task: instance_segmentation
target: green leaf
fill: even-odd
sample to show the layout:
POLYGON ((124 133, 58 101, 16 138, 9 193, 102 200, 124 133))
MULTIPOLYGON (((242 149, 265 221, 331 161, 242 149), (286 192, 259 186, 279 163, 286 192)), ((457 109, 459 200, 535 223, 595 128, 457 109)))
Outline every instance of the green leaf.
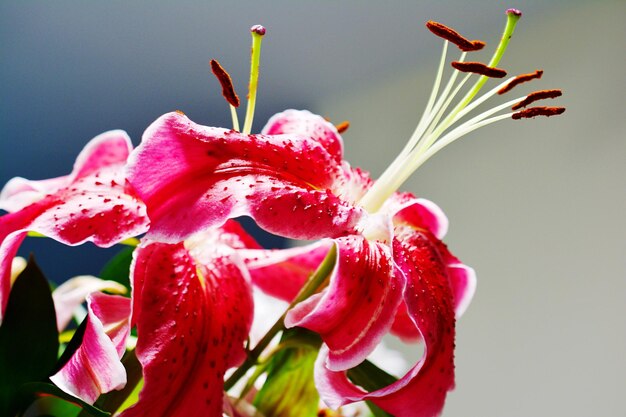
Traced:
POLYGON ((125 286, 130 294, 130 281, 129 277, 130 273, 130 267, 132 260, 132 255, 135 248, 133 247, 126 247, 118 253, 105 265, 100 274, 100 278, 107 280, 113 280, 125 286))
POLYGON ((42 396, 33 401, 30 407, 24 412, 24 416, 33 417, 77 417, 82 408, 77 405, 53 396, 42 396))
MULTIPOLYGON (((366 359, 364 362, 353 368, 348 371, 348 376, 355 384, 359 385, 369 392, 374 391, 389 385, 397 381, 397 378, 381 369, 366 359)), ((365 401, 375 417, 393 417, 392 415, 381 409, 370 401, 365 401)))
POLYGON ((0 328, 0 415, 13 415, 19 406, 15 397, 20 387, 25 383, 45 380, 50 374, 56 364, 59 345, 55 311, 50 289, 48 282, 31 256, 25 269, 18 277, 12 287, 2 324, 0 328))
POLYGON ((313 377, 314 365, 321 342, 318 336, 303 329, 294 329, 285 332, 281 340, 281 347, 269 360, 267 367, 268 372, 267 379, 261 390, 255 395, 254 404, 263 415, 275 417, 289 417, 293 416, 306 417, 315 417, 318 411, 319 401, 319 395, 315 387, 313 377))
MULTIPOLYGON (((50 395, 70 403, 77 407, 81 408, 91 416, 96 417, 108 417, 112 414, 101 410, 71 395, 66 393, 54 385, 49 383, 39 382, 30 383, 24 384, 19 391, 19 396, 22 402, 30 402, 44 395, 50 395)), ((60 417, 65 417, 65 414, 55 414, 57 413, 51 415, 57 415, 60 417)), ((67 407, 61 407, 57 403, 57 407, 62 409, 67 407)), ((47 413, 51 413, 51 410, 46 410, 47 413)))

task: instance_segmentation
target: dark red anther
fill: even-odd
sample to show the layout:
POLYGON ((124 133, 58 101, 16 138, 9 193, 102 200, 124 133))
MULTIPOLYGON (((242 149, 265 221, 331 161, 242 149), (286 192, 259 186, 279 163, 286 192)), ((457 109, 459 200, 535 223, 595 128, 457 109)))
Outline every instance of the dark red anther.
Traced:
POLYGON ((471 41, 467 39, 454 30, 443 24, 433 21, 427 21, 426 26, 433 34, 453 43, 463 51, 467 52, 480 50, 486 45, 485 42, 478 40, 473 40, 471 41))
POLYGON ((496 78, 502 78, 506 76, 506 71, 500 68, 490 67, 485 64, 478 62, 463 62, 453 61, 451 64, 454 68, 462 72, 470 72, 475 73, 489 77, 496 78))
POLYGON ((336 125, 337 132, 341 134, 348 130, 348 129, 350 126, 350 125, 349 121, 344 121, 336 125))
POLYGON ((518 85, 523 83, 534 79, 538 79, 542 77, 543 71, 541 70, 536 70, 534 73, 530 73, 518 75, 513 79, 506 85, 498 91, 498 94, 504 94, 511 90, 518 85))
POLYGON ((526 109, 517 112, 512 115, 512 119, 519 120, 525 118, 532 118, 538 116, 544 116, 548 117, 552 116, 559 115, 565 112, 565 107, 549 107, 539 106, 537 107, 533 107, 526 109))
POLYGON ((260 25, 255 25, 250 28, 250 31, 261 36, 264 36, 266 32, 266 28, 264 26, 260 25))
POLYGON ((558 97, 562 95, 562 91, 557 89, 552 90, 542 90, 531 93, 526 98, 512 106, 511 110, 517 110, 525 107, 534 102, 542 99, 546 99, 550 98, 550 99, 558 97))
POLYGON ((239 107, 240 103, 239 98, 234 89, 231 77, 224 69, 217 60, 212 59, 210 62, 212 72, 216 77, 220 83, 222 87, 222 94, 228 103, 235 107, 239 107))

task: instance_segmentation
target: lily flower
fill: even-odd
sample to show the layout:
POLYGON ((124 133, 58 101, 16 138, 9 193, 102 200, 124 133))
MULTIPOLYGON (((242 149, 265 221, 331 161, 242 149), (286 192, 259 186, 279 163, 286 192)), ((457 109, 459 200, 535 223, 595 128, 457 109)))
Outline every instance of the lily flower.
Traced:
POLYGON ((221 416, 224 403, 224 374, 229 368, 239 365, 245 358, 244 344, 250 330, 253 314, 253 302, 249 276, 242 260, 237 257, 236 248, 259 247, 235 221, 228 221, 225 225, 198 233, 181 242, 170 244, 144 239, 136 250, 131 268, 133 289, 132 296, 132 325, 137 327, 136 355, 142 366, 144 383, 137 403, 122 413, 122 417, 147 416, 163 417, 190 416, 221 416))
POLYGON ((10 212, 0 217, 0 322, 7 302, 11 284, 11 263, 21 243, 29 232, 49 237, 68 245, 77 245, 89 240, 101 247, 108 247, 146 231, 148 224, 145 207, 126 182, 123 169, 133 146, 125 132, 117 130, 104 133, 91 140, 78 156, 71 175, 40 181, 31 181, 17 177, 9 181, 0 194, 0 208, 10 212))
POLYGON ((295 306, 286 316, 285 325, 305 327, 318 333, 324 342, 316 364, 316 383, 322 399, 332 408, 367 399, 397 417, 439 415, 448 391, 454 387, 454 355, 455 319, 464 312, 475 290, 475 273, 450 253, 441 240, 447 231, 447 219, 434 203, 397 190, 413 171, 444 147, 477 128, 508 118, 523 119, 540 115, 550 116, 562 113, 564 108, 536 107, 518 110, 536 100, 561 95, 558 90, 526 95, 497 106, 461 123, 461 119, 489 98, 537 76, 525 75, 509 79, 475 99, 489 77, 503 77, 507 72, 496 67, 510 39, 521 12, 512 9, 507 11, 507 22, 501 42, 489 64, 465 62, 466 52, 484 46, 484 42, 468 40, 446 26, 432 22, 427 25, 432 32, 446 39, 437 78, 424 115, 403 151, 377 181, 373 182, 365 172, 351 167, 343 158, 343 142, 337 129, 322 118, 305 111, 288 110, 273 117, 260 134, 198 125, 178 111, 161 116, 145 132, 140 146, 133 152, 128 167, 128 179, 147 206, 152 225, 147 237, 164 242, 177 242, 207 228, 220 225, 230 218, 247 215, 269 232, 296 239, 324 239, 312 247, 247 259, 254 282, 264 282, 270 293, 290 299, 306 273, 291 270, 291 266, 300 263, 289 257, 318 259, 334 245, 337 259, 324 289, 295 306), (349 381, 346 371, 362 362, 390 329, 408 338, 420 338, 424 344, 424 356, 397 382, 369 393, 349 381), (439 93, 447 49, 451 41, 463 51, 444 90, 439 93), (461 89, 476 73, 480 76, 452 110, 446 111, 461 89), (299 284, 285 284, 276 281, 284 277, 300 280, 299 284), (490 117, 512 105, 514 111, 490 117), (459 83, 455 81, 462 72, 467 73, 459 83), (167 160, 167 168, 155 162, 167 160))
MULTIPOLYGON (((276 117, 265 130, 273 130, 286 119, 295 124, 300 120, 306 128, 325 135, 306 134, 244 135, 237 132, 198 126, 179 113, 166 114, 149 128, 141 145, 131 159, 129 179, 146 203, 153 226, 147 235, 152 238, 181 239, 180 231, 205 228, 208 223, 243 214, 250 215, 269 231, 297 238, 319 238, 331 236, 338 248, 337 263, 331 276, 328 288, 298 305, 287 317, 286 325, 306 327, 319 333, 331 349, 325 366, 336 372, 344 371, 363 361, 389 329, 402 302, 406 303, 412 319, 414 332, 419 329, 427 345, 434 346, 427 356, 431 361, 416 366, 425 375, 444 376, 443 397, 453 384, 454 304, 466 305, 473 289, 473 274, 446 251, 437 238, 443 234, 446 222, 432 204, 405 194, 396 196, 380 213, 369 214, 349 196, 361 197, 371 184, 364 173, 348 167, 339 154, 332 155, 318 138, 337 144, 340 138, 333 126, 320 117, 306 112, 289 111, 276 117), (171 165, 187 169, 168 173, 168 177, 151 172, 148 161, 158 160, 156 153, 166 153, 171 165), (262 159, 281 158, 281 163, 261 165, 262 159), (293 164, 295 173, 282 171, 282 162, 293 164), (179 195, 173 192, 173 186, 184 181, 191 185, 177 188, 179 195), (310 175, 311 171, 328 173, 327 177, 310 175), (247 148, 250 156, 243 160, 241 152, 247 148), (161 204, 169 204, 170 210, 160 211, 161 204), (178 226, 171 224, 172 218, 178 218, 178 226), (421 315, 419 311, 432 313, 432 317, 421 315), (172 210, 178 203, 181 211, 172 210)), ((405 385, 417 376, 415 371, 400 383, 405 385)), ((440 395, 432 400, 440 404, 444 398, 440 395)), ((318 385, 323 397, 327 392, 318 385)))

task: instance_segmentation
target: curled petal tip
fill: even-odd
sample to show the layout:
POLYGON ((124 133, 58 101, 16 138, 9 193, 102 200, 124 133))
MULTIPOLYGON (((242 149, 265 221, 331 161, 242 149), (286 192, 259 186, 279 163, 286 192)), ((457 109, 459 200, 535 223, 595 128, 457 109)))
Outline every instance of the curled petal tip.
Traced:
POLYGON ((520 17, 522 16, 522 12, 518 9, 512 8, 510 8, 506 10, 506 14, 509 15, 514 15, 520 17))
POLYGON ((260 25, 255 25, 250 28, 250 30, 251 32, 258 35, 263 36, 264 36, 266 32, 266 28, 264 26, 260 25))

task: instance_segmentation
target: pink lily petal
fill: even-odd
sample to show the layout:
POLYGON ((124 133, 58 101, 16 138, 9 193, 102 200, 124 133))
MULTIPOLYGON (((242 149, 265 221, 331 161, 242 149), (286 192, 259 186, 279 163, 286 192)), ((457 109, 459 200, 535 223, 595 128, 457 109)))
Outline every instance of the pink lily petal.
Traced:
POLYGON ((93 293, 87 297, 88 309, 88 320, 82 344, 62 369, 50 378, 60 389, 92 405, 100 395, 109 391, 122 389, 126 383, 126 371, 120 360, 125 350, 125 343, 129 333, 130 299, 120 296, 108 295, 101 293, 93 293))
MULTIPOLYGON (((437 242, 438 250, 445 265, 453 297, 456 319, 460 318, 466 310, 475 294, 477 281, 474 269, 460 262, 455 256, 451 254, 443 243, 437 242)), ((419 342, 422 339, 420 333, 407 310, 406 304, 402 303, 397 311, 395 319, 391 329, 392 333, 402 339, 404 342, 411 343, 419 342)))
MULTIPOLYGON (((51 187, 44 197, 16 211, 0 217, 0 304, 0 321, 6 305, 10 288, 10 261, 15 255, 28 230, 37 232, 69 245, 77 245, 89 240, 102 247, 108 247, 130 237, 138 235, 146 231, 148 223, 144 204, 134 196, 134 193, 125 182, 123 168, 132 147, 129 139, 123 131, 113 131, 102 134, 90 141, 79 156, 71 174, 63 178, 68 182, 58 189, 61 180, 57 179, 45 185, 51 187)), ((21 205, 22 201, 19 192, 9 196, 6 201, 21 205)))
POLYGON ((343 155, 343 141, 335 126, 320 116, 305 110, 298 110, 288 109, 271 117, 262 131, 263 134, 268 135, 288 134, 302 136, 316 140, 334 157, 337 164, 341 163, 343 155))
POLYGON ((364 360, 380 341, 391 325, 396 310, 401 300, 403 283, 401 276, 393 271, 390 251, 387 245, 375 242, 370 242, 358 235, 336 239, 337 261, 331 276, 329 287, 299 304, 287 314, 285 322, 286 327, 304 327, 318 333, 330 350, 327 367, 334 370, 344 370, 355 366, 364 360))
POLYGON ((406 304, 402 301, 397 311, 390 331, 394 335, 401 339, 405 343, 417 343, 421 341, 421 334, 409 314, 406 304))
POLYGON ((285 301, 290 302, 294 299, 308 278, 320 264, 326 255, 333 242, 329 240, 322 240, 310 245, 278 250, 239 250, 239 254, 244 260, 249 271, 253 284, 267 294, 285 301))
POLYGON ((46 195, 59 189, 68 184, 68 176, 62 176, 60 177, 36 181, 32 181, 21 177, 15 177, 8 181, 0 193, 0 208, 8 212, 13 212, 18 211, 31 204, 41 199, 46 195))
POLYGON ((147 416, 156 417, 199 416, 221 416, 224 372, 229 368, 241 362, 245 356, 243 346, 252 322, 252 301, 249 281, 242 263, 233 258, 233 254, 200 238, 196 241, 175 244, 145 243, 137 247, 133 269, 133 321, 137 326, 138 337, 136 350, 137 356, 143 367, 144 385, 137 404, 122 413, 122 417, 147 416))
POLYGON ((125 132, 121 130, 112 130, 97 136, 89 142, 77 157, 71 174, 54 178, 35 181, 29 180, 19 177, 15 177, 7 183, 0 193, 0 208, 10 212, 18 211, 26 206, 44 198, 47 194, 53 194, 63 188, 68 186, 77 179, 91 175, 104 168, 125 163, 132 148, 130 140, 125 132))
POLYGON ((332 155, 316 141, 305 137, 285 135, 274 136, 246 135, 234 131, 197 125, 180 113, 169 113, 156 120, 144 133, 142 144, 132 153, 128 169, 129 180, 146 203, 152 224, 148 237, 159 241, 176 242, 210 226, 221 225, 226 219, 246 215, 252 216, 261 227, 273 233, 294 238, 313 239, 325 236, 339 236, 352 232, 364 211, 347 203, 329 191, 344 174, 332 155))
POLYGON ((409 224, 416 228, 426 229, 433 234, 439 239, 443 239, 448 230, 449 222, 447 217, 441 208, 431 201, 423 198, 417 198, 410 193, 396 193, 383 205, 383 210, 392 215, 394 223, 399 224, 409 224))
MULTIPOLYGON (((411 193, 396 193, 386 203, 383 209, 392 215, 394 223, 400 226, 409 226, 415 230, 426 230, 433 234, 437 239, 441 239, 446 233, 448 228, 448 220, 444 213, 434 202, 421 198, 415 198, 411 193)), ((438 249, 446 266, 448 275, 453 293, 457 318, 461 316, 470 303, 476 288, 476 276, 473 269, 463 264, 449 252, 445 245, 439 242, 438 249)), ((421 340, 420 334, 403 303, 398 310, 391 332, 406 342, 417 342, 421 340)))
POLYGON ((348 403, 363 400, 370 400, 383 409, 397 417, 432 417, 440 415, 447 392, 454 387, 454 349, 455 317, 452 291, 449 285, 447 271, 438 248, 438 242, 434 236, 407 228, 398 232, 398 239, 394 241, 394 260, 408 281, 404 296, 409 314, 419 329, 425 345, 423 357, 405 376, 393 384, 371 393, 367 393, 350 382, 344 372, 334 372, 324 365, 329 354, 328 350, 322 350, 316 364, 316 382, 321 396, 328 405, 335 408, 348 403))
POLYGON ((455 303, 455 311, 457 319, 463 315, 470 303, 476 291, 477 280, 475 270, 472 268, 459 262, 460 263, 447 264, 448 273, 455 303))
POLYGON ((77 276, 66 281, 54 290, 52 296, 54 302, 57 320, 57 327, 59 332, 66 328, 72 318, 74 312, 86 299, 89 294, 105 290, 111 292, 122 294, 126 293, 126 287, 116 281, 105 280, 92 276, 77 276))
MULTIPOLYGON (((254 250, 263 248, 254 239, 253 237, 248 234, 238 221, 228 219, 219 229, 219 243, 233 249, 254 250)), ((209 233, 210 237, 214 235, 213 233, 209 233)))

